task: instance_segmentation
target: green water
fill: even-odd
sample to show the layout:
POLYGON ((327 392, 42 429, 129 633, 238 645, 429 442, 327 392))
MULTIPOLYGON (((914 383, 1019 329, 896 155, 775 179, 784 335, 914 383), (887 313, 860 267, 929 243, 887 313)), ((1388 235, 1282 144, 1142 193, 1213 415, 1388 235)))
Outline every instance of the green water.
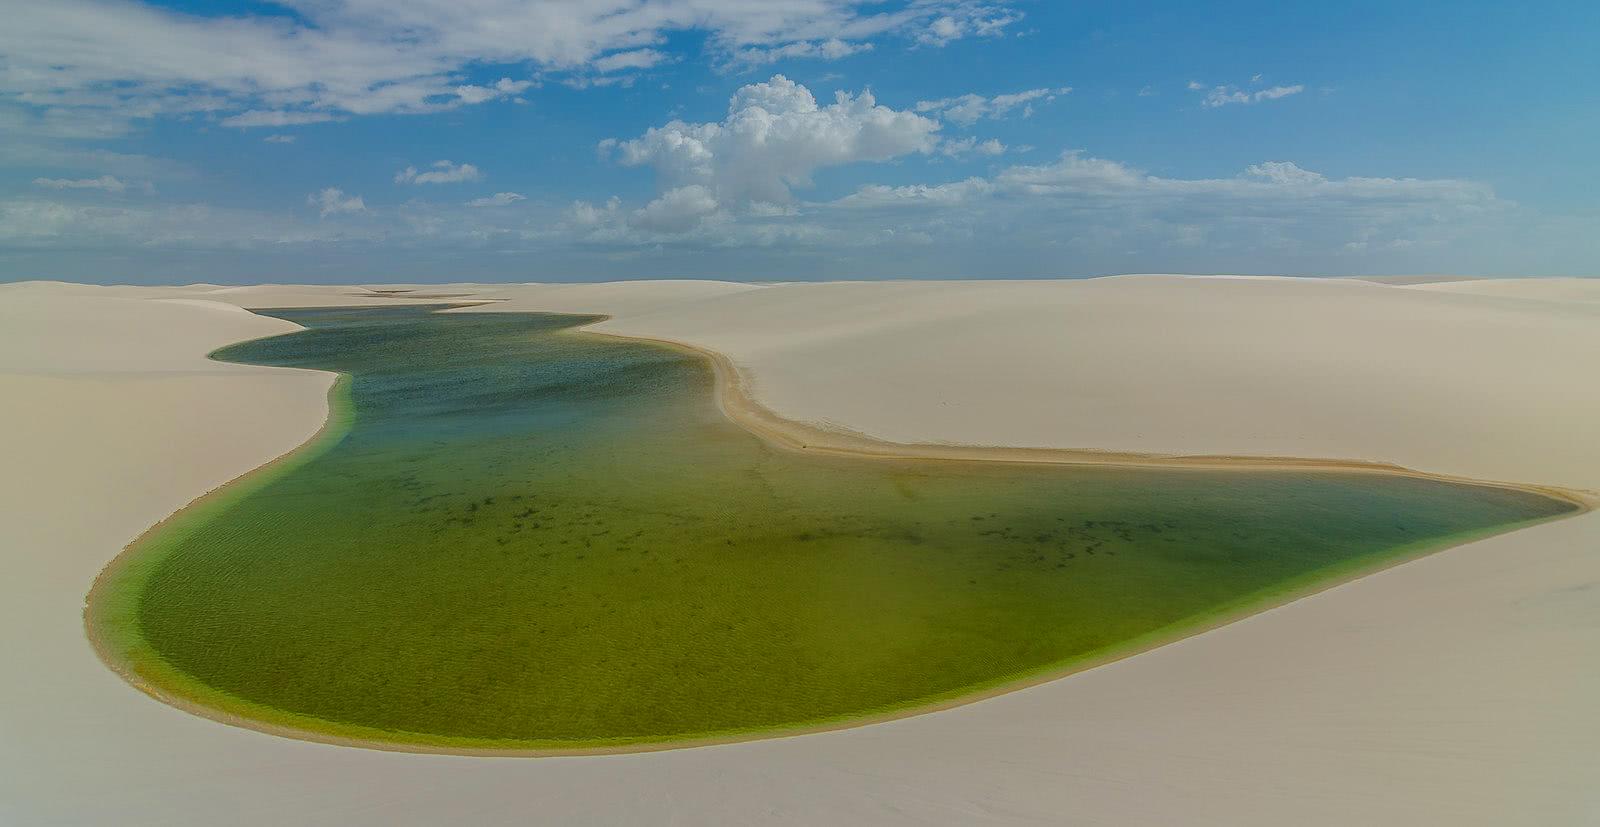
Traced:
POLYGON ((1391 476, 1321 473, 1125 470, 811 457, 773 449, 730 423, 714 407, 710 366, 673 350, 574 333, 581 316, 441 315, 404 308, 273 312, 310 330, 224 349, 216 358, 257 364, 320 368, 348 374, 348 416, 323 445, 192 510, 140 546, 105 589, 102 636, 146 680, 204 705, 303 729, 420 744, 501 747, 613 745, 808 725, 930 704, 1150 641, 1282 593, 1468 535, 1570 511, 1570 505, 1528 493, 1391 476))

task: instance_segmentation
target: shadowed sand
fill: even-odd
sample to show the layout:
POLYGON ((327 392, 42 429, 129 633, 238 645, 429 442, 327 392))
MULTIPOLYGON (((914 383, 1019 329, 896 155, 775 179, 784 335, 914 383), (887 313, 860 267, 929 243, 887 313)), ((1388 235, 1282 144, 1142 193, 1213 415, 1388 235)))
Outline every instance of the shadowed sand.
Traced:
MULTIPOLYGON (((7 455, 17 459, 5 476, 6 642, 16 667, 0 682, 8 744, 0 811, 22 821, 395 823, 469 816, 476 822, 524 822, 530 813, 589 822, 657 820, 971 822, 1061 818, 1117 822, 1253 823, 1580 822, 1595 812, 1599 619, 1593 611, 1600 531, 1592 514, 1460 547, 1099 670, 937 715, 801 738, 659 754, 520 762, 373 753, 272 739, 194 719, 131 694, 87 652, 75 612, 89 579, 121 545, 195 496, 292 448, 320 427, 330 375, 209 363, 202 355, 219 344, 293 329, 230 306, 351 304, 350 288, 107 289, 32 284, 0 288, 7 455)), ((722 353, 761 403, 781 416, 901 442, 1221 455, 1302 456, 1396 464, 1441 474, 1584 489, 1600 488, 1599 390, 1580 378, 1600 346, 1600 310, 1540 286, 1490 296, 1419 285, 1125 277, 1079 283, 771 286, 691 282, 582 286, 429 286, 428 291, 506 298, 505 309, 609 313, 599 330, 681 342, 722 353)))

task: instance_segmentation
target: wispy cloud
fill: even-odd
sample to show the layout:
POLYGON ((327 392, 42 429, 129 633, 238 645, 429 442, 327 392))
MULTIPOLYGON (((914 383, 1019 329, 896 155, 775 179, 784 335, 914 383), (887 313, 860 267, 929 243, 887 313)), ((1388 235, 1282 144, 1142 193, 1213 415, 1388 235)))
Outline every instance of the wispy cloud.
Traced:
POLYGON ((501 192, 494 195, 468 200, 466 206, 475 208, 508 206, 517 202, 526 200, 526 196, 513 192, 501 192))
POLYGON ((966 3, 953 6, 929 20, 916 34, 916 40, 923 45, 942 47, 953 41, 971 36, 982 37, 998 37, 1004 35, 1008 27, 1022 20, 1022 14, 999 4, 966 3))
POLYGON ((593 68, 600 72, 606 73, 630 69, 648 69, 667 60, 669 55, 659 50, 650 48, 644 48, 613 53, 597 59, 593 63, 593 68))
POLYGON ((965 37, 997 37, 1022 17, 1004 0, 904 0, 889 4, 836 0, 771 3, 665 0, 583 3, 566 0, 464 0, 422 4, 345 0, 290 3, 296 14, 211 16, 173 11, 133 0, 53 0, 9 8, 0 43, 7 64, 0 76, 0 92, 25 100, 38 111, 83 116, 100 113, 94 128, 126 130, 129 119, 205 112, 215 114, 225 126, 244 128, 304 124, 363 114, 432 112, 515 97, 533 86, 536 76, 578 77, 651 68, 671 58, 658 46, 676 32, 700 33, 710 56, 755 63, 798 57, 835 58, 866 50, 890 38, 935 47, 965 37), (527 65, 534 76, 482 85, 460 83, 472 66, 527 65))
POLYGON ((71 179, 38 177, 34 179, 32 183, 37 186, 56 190, 77 189, 94 189, 117 193, 125 191, 127 187, 126 183, 116 177, 108 175, 103 175, 95 178, 71 179))
POLYGON ((939 144, 939 152, 948 157, 961 157, 973 153, 989 156, 998 156, 1005 153, 1007 147, 997 139, 991 139, 980 141, 976 137, 969 136, 961 139, 946 139, 939 144))
POLYGON ((223 127, 240 128, 277 127, 303 125, 333 121, 337 119, 335 115, 325 112, 303 111, 274 111, 252 110, 222 119, 220 123, 223 127))
POLYGON ((360 196, 346 195, 340 188, 328 187, 307 197, 307 203, 319 209, 320 215, 324 217, 341 213, 355 213, 367 211, 366 205, 360 196))
POLYGON ((494 83, 486 85, 475 85, 467 84, 455 86, 451 91, 455 98, 441 103, 434 104, 440 108, 449 108, 455 104, 473 105, 503 98, 515 98, 534 86, 534 82, 529 80, 513 80, 508 77, 503 77, 494 83))
POLYGON ((817 41, 799 41, 771 47, 752 47, 739 50, 735 53, 733 63, 738 64, 761 65, 791 59, 806 59, 835 60, 872 50, 874 46, 869 42, 851 42, 836 38, 817 41))
MULTIPOLYGON (((1305 89, 1303 84, 1279 85, 1261 89, 1247 90, 1231 85, 1220 85, 1208 87, 1196 81, 1191 81, 1186 85, 1189 90, 1206 92, 1201 101, 1202 107, 1215 108, 1236 104, 1245 105, 1280 99, 1302 93, 1305 89)), ((1258 82, 1262 76, 1258 74, 1252 77, 1252 82, 1258 82)))
POLYGON ((960 125, 969 126, 981 119, 1000 118, 1021 105, 1023 117, 1031 117, 1034 105, 1052 102, 1059 96, 1070 94, 1073 88, 1064 86, 1053 88, 1039 88, 987 97, 972 93, 959 96, 917 102, 916 111, 935 115, 960 125))
POLYGON ((456 164, 448 160, 441 160, 433 163, 428 170, 419 172, 415 166, 408 166, 394 176, 394 182, 402 184, 442 184, 467 182, 481 180, 482 174, 478 168, 468 163, 456 164))

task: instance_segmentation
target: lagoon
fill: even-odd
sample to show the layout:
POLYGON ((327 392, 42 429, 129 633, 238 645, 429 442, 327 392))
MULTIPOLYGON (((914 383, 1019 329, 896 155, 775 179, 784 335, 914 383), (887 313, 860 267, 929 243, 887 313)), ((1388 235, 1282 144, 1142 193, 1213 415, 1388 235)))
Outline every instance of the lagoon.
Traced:
POLYGON ((184 511, 131 548, 96 591, 90 628, 114 663, 162 697, 286 731, 420 748, 537 750, 650 745, 836 725, 953 702, 1137 650, 1342 578, 1466 539, 1572 511, 1575 506, 1522 490, 1371 473, 1076 467, 807 455, 771 446, 728 421, 714 403, 711 365, 690 353, 576 331, 593 318, 526 314, 435 314, 424 308, 273 311, 309 330, 223 349, 217 359, 342 372, 333 425, 312 446, 184 511))

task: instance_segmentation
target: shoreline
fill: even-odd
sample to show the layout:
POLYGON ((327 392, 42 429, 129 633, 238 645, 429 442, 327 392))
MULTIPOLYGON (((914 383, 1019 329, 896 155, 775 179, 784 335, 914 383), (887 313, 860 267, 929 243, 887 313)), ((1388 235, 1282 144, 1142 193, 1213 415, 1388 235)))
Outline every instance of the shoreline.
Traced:
MULTIPOLYGON (((1154 468, 1173 470, 1282 471, 1385 474, 1522 491, 1571 504, 1572 511, 1449 538, 1419 547, 1399 546, 1374 559, 1360 558, 1237 599, 1184 621, 1075 660, 1004 678, 951 697, 865 715, 805 724, 639 743, 545 748, 456 746, 332 733, 259 719, 210 705, 152 684, 140 677, 132 663, 109 649, 101 628, 109 582, 139 560, 133 559, 156 534, 220 500, 242 483, 260 484, 337 443, 349 426, 348 401, 336 398, 350 379, 341 373, 329 389, 327 413, 322 427, 303 444, 203 494, 141 533, 103 567, 85 598, 84 623, 91 646, 105 665, 139 691, 170 706, 220 723, 297 740, 393 752, 491 757, 548 757, 642 753, 778 739, 862 727, 960 707, 1050 682, 1175 643, 1451 548, 1590 512, 1600 503, 1596 493, 1558 487, 1491 481, 1429 473, 1386 463, 1282 457, 1209 455, 1156 455, 1076 449, 1013 448, 893 443, 785 419, 755 400, 734 363, 723 354, 676 341, 587 330, 609 317, 602 317, 572 332, 657 345, 710 361, 714 374, 714 395, 720 412, 764 442, 782 449, 868 459, 1154 468)), ((266 707, 213 690, 236 703, 274 711, 283 716, 319 720, 266 707)), ((477 306, 488 302, 464 302, 444 308, 477 306)), ((337 728, 366 729, 327 721, 337 728)))

